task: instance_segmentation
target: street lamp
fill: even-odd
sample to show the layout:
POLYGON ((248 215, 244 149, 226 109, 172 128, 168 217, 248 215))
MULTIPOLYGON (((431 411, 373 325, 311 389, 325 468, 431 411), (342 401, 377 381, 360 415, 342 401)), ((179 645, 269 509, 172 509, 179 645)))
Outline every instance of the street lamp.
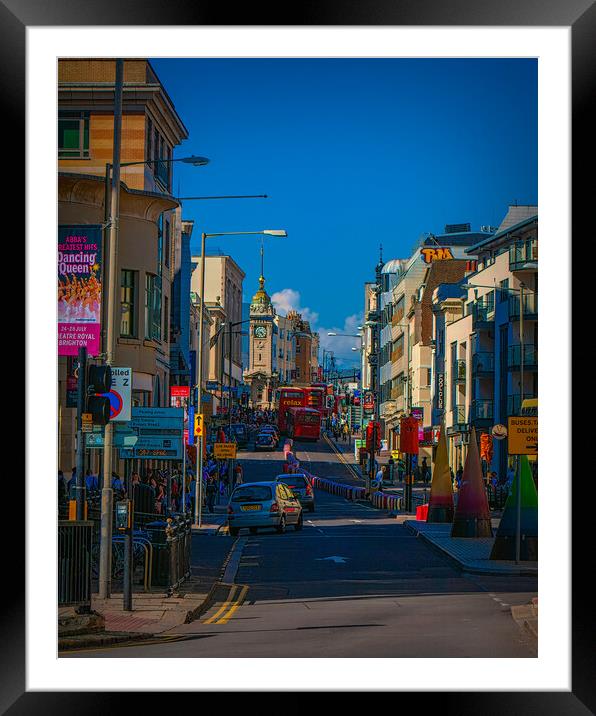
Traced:
MULTIPOLYGON (((279 237, 287 237, 287 231, 266 229, 261 231, 219 232, 201 234, 201 262, 200 285, 200 302, 199 335, 197 381, 198 409, 200 410, 203 386, 203 322, 205 279, 205 246, 207 238, 236 235, 267 235, 279 237)), ((198 499, 195 499, 195 525, 201 527, 202 499, 203 444, 204 436, 200 436, 197 442, 196 485, 196 491, 198 491, 198 499)))

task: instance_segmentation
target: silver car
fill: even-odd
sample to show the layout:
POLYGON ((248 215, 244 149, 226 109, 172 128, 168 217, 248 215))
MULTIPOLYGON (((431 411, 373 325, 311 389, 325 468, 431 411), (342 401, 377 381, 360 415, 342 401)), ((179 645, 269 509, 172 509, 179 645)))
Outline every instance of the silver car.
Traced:
POLYGON ((314 492, 311 481, 307 475, 303 473, 285 473, 276 477, 276 481, 285 484, 298 498, 303 508, 308 509, 309 512, 315 512, 315 501, 314 492))
POLYGON ((239 485, 233 492, 230 498, 227 510, 229 531, 231 536, 237 536, 241 528, 247 527, 253 535, 260 528, 274 527, 278 533, 284 533, 287 525, 293 525, 297 531, 302 529, 303 524, 302 509, 299 499, 295 496, 290 488, 280 482, 257 482, 239 485))

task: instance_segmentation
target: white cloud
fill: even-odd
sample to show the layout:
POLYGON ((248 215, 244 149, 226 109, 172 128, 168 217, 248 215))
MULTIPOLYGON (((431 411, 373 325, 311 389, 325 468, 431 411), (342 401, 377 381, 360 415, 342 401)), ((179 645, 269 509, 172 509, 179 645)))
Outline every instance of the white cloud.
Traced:
POLYGON ((302 314, 303 319, 309 321, 312 330, 320 333, 320 349, 319 360, 323 359, 323 349, 333 352, 337 365, 350 368, 359 364, 360 356, 359 351, 351 351, 352 347, 360 349, 360 341, 356 338, 342 336, 328 337, 329 332, 344 334, 359 334, 358 326, 364 321, 363 312, 356 313, 346 317, 342 326, 324 327, 318 325, 319 314, 307 307, 301 306, 300 292, 290 288, 286 288, 271 295, 271 300, 277 312, 283 315, 289 311, 294 310, 302 314))
POLYGON ((277 312, 283 314, 287 314, 291 309, 301 313, 304 320, 309 321, 313 329, 319 318, 319 314, 307 307, 301 307, 300 296, 300 292, 290 288, 286 288, 271 295, 271 300, 277 312))

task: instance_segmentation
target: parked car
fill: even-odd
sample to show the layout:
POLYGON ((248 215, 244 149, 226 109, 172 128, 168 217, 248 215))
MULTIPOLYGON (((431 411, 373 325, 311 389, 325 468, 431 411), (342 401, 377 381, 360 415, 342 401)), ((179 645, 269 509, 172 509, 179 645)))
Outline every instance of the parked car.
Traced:
POLYGON ((278 533, 284 533, 287 525, 293 525, 296 531, 301 530, 303 525, 302 508, 299 500, 287 486, 280 482, 258 482, 240 485, 232 492, 227 509, 229 532, 231 536, 237 536, 241 528, 248 527, 251 533, 255 534, 259 528, 274 527, 278 533))
POLYGON ((231 438, 229 435, 229 429, 226 429, 226 436, 230 439, 236 442, 239 448, 246 448, 248 443, 248 431, 246 425, 242 423, 236 423, 231 425, 231 438))
POLYGON ((256 450, 274 450, 276 446, 276 442, 274 436, 269 433, 260 433, 256 436, 254 448, 256 450))
POLYGON ((303 508, 307 508, 309 512, 315 512, 315 503, 314 490, 308 476, 303 473, 297 473, 295 474, 283 474, 276 477, 276 482, 281 482, 290 488, 298 498, 303 508))

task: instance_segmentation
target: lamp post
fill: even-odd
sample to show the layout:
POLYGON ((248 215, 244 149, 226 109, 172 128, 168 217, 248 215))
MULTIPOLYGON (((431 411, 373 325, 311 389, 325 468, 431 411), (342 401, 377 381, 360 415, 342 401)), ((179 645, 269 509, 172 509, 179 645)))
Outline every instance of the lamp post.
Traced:
MULTIPOLYGON (((198 411, 201 407, 203 378, 203 323, 205 276, 205 249, 206 239, 219 236, 252 235, 266 235, 280 237, 287 237, 287 232, 283 230, 264 230, 249 232, 229 232, 201 233, 201 258, 199 336, 197 378, 198 411)), ((202 479, 203 457, 203 446, 204 436, 199 436, 197 440, 196 485, 195 496, 195 526, 200 527, 202 514, 202 479)))
MULTIPOLYGON (((520 368, 520 414, 524 397, 524 299, 526 290, 536 295, 536 292, 528 288, 521 281, 519 289, 504 287, 499 287, 498 290, 507 291, 511 293, 519 293, 520 308, 519 315, 520 368)), ((516 501, 516 564, 520 562, 521 552, 521 475, 520 456, 518 455, 516 463, 517 480, 516 501)), ((497 286, 492 286, 464 283, 461 288, 468 289, 485 288, 497 290, 497 286)), ((535 265, 528 263, 522 268, 534 268, 535 265)))

